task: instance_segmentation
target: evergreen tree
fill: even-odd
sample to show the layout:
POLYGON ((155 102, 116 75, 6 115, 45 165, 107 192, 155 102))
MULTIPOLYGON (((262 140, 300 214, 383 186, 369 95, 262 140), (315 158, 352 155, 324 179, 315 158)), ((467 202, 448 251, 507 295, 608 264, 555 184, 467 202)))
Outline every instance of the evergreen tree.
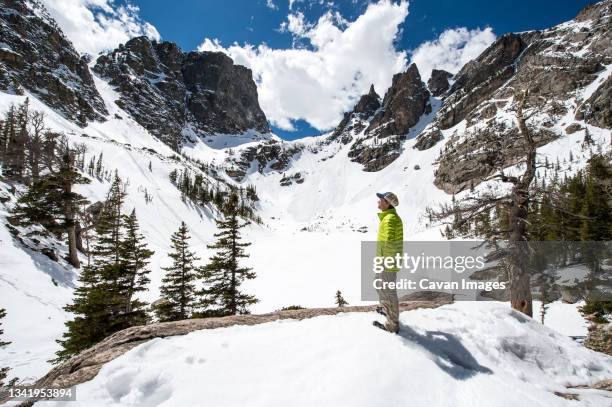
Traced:
POLYGON ((39 177, 30 187, 26 193, 19 198, 17 204, 13 210, 13 217, 22 225, 40 224, 59 238, 66 232, 69 252, 68 260, 75 268, 79 268, 80 264, 77 252, 76 216, 87 201, 83 196, 73 191, 74 185, 89 183, 89 179, 81 176, 74 166, 74 152, 67 144, 65 140, 54 154, 60 155, 57 166, 53 167, 53 171, 39 177))
POLYGON ((59 192, 54 183, 47 177, 43 178, 33 183, 27 191, 17 200, 17 204, 12 211, 13 217, 18 223, 25 226, 39 224, 60 237, 60 233, 61 229, 57 220, 61 215, 60 208, 56 204, 59 192))
POLYGON ((156 315, 160 321, 172 321, 190 318, 196 299, 196 292, 195 281, 197 277, 197 270, 194 263, 200 259, 189 249, 189 233, 186 223, 182 222, 177 232, 171 236, 172 250, 168 255, 172 260, 172 265, 162 269, 167 272, 162 279, 162 283, 160 289, 162 300, 154 307, 156 315))
POLYGON ((602 259, 605 258, 606 248, 605 241, 612 240, 612 215, 607 201, 605 187, 602 182, 609 182, 612 176, 612 172, 609 163, 601 156, 595 156, 589 160, 589 164, 587 170, 586 187, 581 214, 585 217, 580 227, 580 240, 590 242, 584 245, 583 254, 585 261, 591 270, 595 273, 600 272, 602 259))
POLYGON ((63 348, 56 353, 57 358, 51 362, 58 363, 71 357, 97 343, 110 333, 109 327, 111 323, 110 315, 107 311, 107 298, 94 265, 84 267, 79 278, 79 284, 74 292, 73 302, 63 309, 72 313, 76 316, 65 323, 67 330, 63 335, 63 339, 57 341, 63 348))
POLYGON ((28 138, 27 127, 29 116, 29 100, 27 100, 17 108, 16 116, 9 128, 10 131, 8 135, 6 151, 4 162, 6 167, 4 175, 16 181, 22 181, 24 173, 25 163, 26 143, 28 138))
POLYGON ((126 318, 126 324, 130 326, 147 323, 147 314, 145 309, 146 303, 133 298, 134 294, 147 290, 147 286, 150 281, 148 277, 150 270, 147 268, 150 257, 155 253, 148 249, 144 241, 144 237, 140 233, 137 217, 134 209, 130 215, 123 215, 123 224, 125 231, 125 235, 120 245, 122 264, 122 272, 118 282, 120 286, 119 290, 124 293, 125 301, 124 318, 126 318))
POLYGON ((241 242, 240 230, 250 222, 241 222, 238 217, 239 211, 238 203, 239 197, 234 191, 229 197, 224 209, 225 220, 215 220, 219 231, 214 235, 217 241, 208 247, 217 251, 215 255, 209 259, 209 263, 201 270, 205 285, 202 291, 204 313, 216 315, 231 315, 248 313, 248 307, 258 301, 253 295, 246 294, 240 291, 241 284, 246 280, 255 278, 255 273, 249 268, 239 266, 239 259, 249 257, 243 250, 251 244, 241 242))
POLYGON ((581 313, 585 316, 589 316, 592 321, 596 323, 608 323, 611 315, 612 317, 612 301, 598 301, 591 298, 587 298, 584 305, 579 309, 581 313))
POLYGON ((63 153, 60 168, 56 173, 50 175, 52 182, 57 185, 60 192, 59 200, 55 203, 60 206, 62 214, 60 227, 67 232, 69 255, 68 261, 76 268, 80 267, 77 251, 77 239, 75 218, 81 207, 88 202, 83 196, 73 191, 74 185, 89 183, 89 179, 82 177, 75 167, 75 162, 74 151, 66 146, 63 153))
POLYGON ((337 306, 338 307, 344 307, 348 305, 348 302, 344 299, 340 290, 338 290, 335 295, 335 303, 337 306))
MULTIPOLYGON (((10 369, 7 367, 0 367, 0 388, 4 387, 7 384, 3 383, 7 376, 10 369)), ((6 316, 6 312, 4 309, 0 308, 0 338, 3 334, 4 332, 1 328, 2 325, 1 320, 6 316)), ((0 339, 0 348, 1 349, 10 344, 10 342, 5 342, 0 339)), ((8 383, 9 385, 13 383, 8 383)))
POLYGON ((599 241, 612 240, 612 216, 606 195, 607 195, 604 183, 609 183, 612 178, 612 169, 610 165, 603 156, 598 155, 590 159, 587 169, 587 173, 585 189, 581 214, 586 218, 583 222, 580 228, 580 234, 581 240, 588 241, 599 241))
POLYGON ((95 258, 95 264, 101 267, 112 265, 114 267, 119 267, 121 263, 121 252, 120 247, 122 235, 121 234, 121 228, 123 220, 121 211, 126 195, 121 178, 115 172, 115 176, 110 188, 103 208, 97 221, 96 228, 97 239, 92 253, 95 258))
POLYGON ((589 130, 587 127, 585 130, 585 132, 582 147, 585 148, 593 144, 593 140, 589 130))
MULTIPOLYGON (((123 229, 124 221, 121 210, 125 197, 123 183, 116 173, 115 177, 95 226, 96 237, 91 253, 92 263, 83 269, 79 280, 81 284, 76 288, 73 303, 66 306, 65 310, 74 314, 76 318, 66 323, 68 330, 58 342, 63 348, 58 352, 56 362, 66 359, 88 348, 113 333, 131 326, 146 323, 146 315, 143 310, 144 304, 130 301, 131 313, 126 313, 130 277, 129 268, 135 271, 134 253, 127 253, 127 247, 133 247, 134 239, 128 244, 129 238, 123 239, 124 233, 123 229)), ((137 237, 137 244, 140 255, 140 261, 136 267, 141 267, 136 272, 135 281, 140 289, 147 280, 142 278, 146 264, 146 249, 137 237)), ((135 236, 140 236, 135 222, 131 227, 135 236)))
POLYGON ((6 162, 7 149, 8 145, 8 140, 11 139, 13 133, 15 132, 16 120, 15 106, 12 104, 6 114, 5 118, 3 122, 2 131, 0 134, 0 161, 6 162))

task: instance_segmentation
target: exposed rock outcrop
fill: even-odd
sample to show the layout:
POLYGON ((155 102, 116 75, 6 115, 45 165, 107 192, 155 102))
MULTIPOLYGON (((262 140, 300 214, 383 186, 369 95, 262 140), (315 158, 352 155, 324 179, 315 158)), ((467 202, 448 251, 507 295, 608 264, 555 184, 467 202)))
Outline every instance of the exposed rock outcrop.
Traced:
POLYGON ((87 64, 87 58, 80 56, 71 43, 41 5, 36 2, 26 2, 22 0, 0 0, 0 90, 7 93, 20 94, 26 89, 49 106, 60 112, 68 119, 82 125, 92 120, 103 120, 107 112, 103 101, 96 88, 87 64))
POLYGON ((587 347, 593 350, 612 356, 612 323, 592 323, 588 329, 588 334, 584 344, 587 347))
POLYGON ((415 144, 412 148, 423 151, 432 147, 439 141, 443 139, 443 135, 439 128, 434 126, 425 130, 418 136, 415 144))
POLYGON ((145 128, 171 146, 180 140, 180 130, 187 129, 198 134, 239 134, 251 129, 264 133, 270 130, 265 115, 259 105, 256 85, 248 68, 236 64, 226 55, 219 52, 194 52, 184 53, 175 43, 151 41, 146 37, 136 37, 107 54, 99 57, 94 68, 95 72, 108 79, 120 94, 117 104, 128 112, 145 128))
MULTIPOLYGON (((473 134, 468 134, 462 139, 456 140, 452 138, 448 141, 444 152, 438 160, 439 165, 435 173, 434 185, 450 194, 454 194, 477 185, 500 168, 504 168, 515 164, 521 160, 524 149, 522 140, 517 128, 507 128, 503 124, 493 123, 490 126, 473 134)), ((546 144, 558 138, 558 134, 542 129, 534 134, 534 140, 538 147, 546 144)))
POLYGON ((378 171, 386 167, 399 157, 401 150, 401 146, 404 136, 389 136, 383 139, 377 137, 369 138, 361 138, 354 143, 348 153, 348 157, 353 161, 363 165, 363 170, 367 172, 373 172, 378 171))
MULTIPOLYGON (((386 93, 381 107, 376 110, 374 115, 369 122, 362 136, 352 144, 348 155, 351 160, 362 164, 364 171, 378 171, 390 164, 399 156, 402 143, 410 129, 415 126, 422 116, 431 112, 431 106, 429 102, 430 94, 422 80, 415 64, 411 64, 405 72, 394 75, 391 86, 386 93)), ((372 102, 371 107, 376 106, 372 102)))
POLYGON ((366 128, 368 124, 368 120, 372 118, 381 105, 379 94, 376 93, 373 85, 371 85, 368 93, 362 96, 351 112, 345 113, 344 118, 336 128, 328 140, 328 142, 336 140, 340 140, 343 144, 347 144, 353 140, 353 136, 358 134, 366 128))
POLYGON ((305 179, 300 172, 291 175, 287 175, 283 176, 279 182, 281 186, 289 186, 293 184, 294 182, 297 184, 302 184, 305 180, 305 179))
POLYGON ((433 96, 437 97, 442 95, 450 88, 449 79, 453 77, 452 74, 444 70, 433 69, 430 78, 427 83, 429 90, 433 96))
POLYGON ((381 137, 396 135, 405 135, 411 127, 413 127, 424 113, 432 112, 429 103, 430 94, 425 85, 422 81, 416 64, 412 63, 405 72, 397 74, 393 76, 392 83, 383 100, 382 108, 375 116, 370 123, 366 131, 369 136, 374 135, 381 137))
POLYGON ((278 171, 280 172, 284 171, 289 167, 292 157, 302 151, 303 146, 299 144, 290 144, 275 140, 271 140, 255 145, 243 149, 239 157, 231 159, 226 167, 225 172, 231 177, 237 181, 241 181, 251 167, 253 162, 255 162, 257 171, 262 173, 266 170, 278 171))
POLYGON ((612 128, 612 76, 609 76, 585 102, 581 106, 576 114, 576 119, 580 120, 584 120, 588 123, 598 127, 607 128, 612 128))
POLYGON ((498 39, 477 58, 467 63, 455 76, 455 81, 450 90, 444 105, 438 114, 438 124, 441 129, 447 129, 462 121, 472 109, 488 98, 515 73, 514 62, 527 45, 520 35, 511 33, 503 36, 498 39))

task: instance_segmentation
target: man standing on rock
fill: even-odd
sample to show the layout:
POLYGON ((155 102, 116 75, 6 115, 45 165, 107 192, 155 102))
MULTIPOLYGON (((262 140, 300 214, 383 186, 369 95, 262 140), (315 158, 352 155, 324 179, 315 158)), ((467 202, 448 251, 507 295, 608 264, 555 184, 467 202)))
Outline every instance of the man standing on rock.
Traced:
MULTIPOLYGON (((380 222, 378 231, 376 253, 377 257, 394 257, 398 254, 402 255, 403 247, 403 224, 395 209, 400 204, 397 197, 393 192, 376 193, 379 199, 378 204, 378 209, 382 211, 378 215, 380 222)), ((372 324, 377 327, 393 333, 399 333, 399 309, 397 292, 395 288, 388 288, 387 283, 395 283, 397 280, 397 274, 398 268, 396 266, 389 268, 385 268, 381 275, 383 286, 378 292, 380 303, 381 305, 376 310, 387 318, 384 325, 377 321, 372 324)))

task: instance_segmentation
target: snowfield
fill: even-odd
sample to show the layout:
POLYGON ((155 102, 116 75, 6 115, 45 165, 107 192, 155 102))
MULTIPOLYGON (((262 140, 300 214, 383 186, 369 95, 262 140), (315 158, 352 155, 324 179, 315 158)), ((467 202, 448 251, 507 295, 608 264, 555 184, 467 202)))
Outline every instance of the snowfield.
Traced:
MULTIPOLYGON (((306 148, 292 159, 286 174, 301 173, 306 181, 286 187, 279 185, 283 172, 267 170, 262 174, 252 169, 241 184, 255 184, 260 199, 257 214, 263 219, 263 225, 251 225, 244 233, 245 240, 251 242, 244 264, 254 269, 258 277, 244 284, 245 291, 256 294, 260 302, 251 308, 254 313, 268 312, 292 305, 311 307, 333 306, 335 290, 340 290, 351 306, 363 303, 360 299, 360 242, 376 240, 377 215, 375 192, 393 190, 401 200, 398 211, 404 222, 405 240, 442 240, 438 227, 428 227, 424 218, 425 207, 451 201, 451 197, 433 185, 435 162, 451 133, 465 127, 465 121, 444 132, 446 138, 426 151, 413 150, 414 138, 405 141, 401 156, 379 172, 364 172, 361 165, 350 161, 347 156, 349 147, 339 143, 321 144, 326 135, 285 143, 289 146, 295 143, 302 143, 306 148)), ((158 299, 163 267, 169 265, 170 236, 184 219, 190 229, 192 248, 204 263, 212 253, 205 246, 213 242, 215 213, 208 208, 199 208, 181 198, 181 194, 169 180, 170 171, 190 165, 185 161, 178 163, 170 158, 176 154, 149 133, 114 103, 117 95, 104 80, 94 77, 109 112, 108 121, 90 123, 85 129, 76 126, 31 95, 19 96, 0 93, 0 112, 5 112, 11 103, 20 104, 29 96, 31 109, 44 111, 48 128, 63 132, 72 142, 85 144, 88 149, 86 160, 103 152, 105 167, 128 181, 125 212, 135 208, 142 231, 155 254, 151 260, 151 284, 143 299, 150 302, 158 299), (151 203, 145 200, 145 190, 152 198, 151 203)), ((48 362, 60 348, 55 342, 65 330, 64 322, 72 317, 61 309, 71 301, 77 271, 64 264, 60 265, 23 247, 13 239, 5 227, 8 206, 0 203, 0 307, 8 309, 4 323, 4 339, 13 342, 0 356, 0 365, 13 366, 12 375, 30 382, 52 368, 48 362)), ((558 157, 562 162, 573 151, 574 163, 563 168, 561 172, 571 173, 584 166, 590 153, 581 149, 583 130, 560 138, 537 150, 552 162, 558 157)), ((233 136, 218 135, 185 147, 183 151, 187 156, 222 163, 232 154, 237 154, 252 143, 217 149, 233 136)), ((582 336, 586 333, 583 320, 573 306, 568 306, 569 318, 556 319, 554 327, 569 335, 582 336)), ((78 186, 78 190, 93 203, 104 199, 111 184, 93 179, 91 184, 78 186)), ((591 133, 596 143, 607 147, 610 142, 610 131, 582 123, 591 133)), ((476 192, 491 187, 484 183, 476 187, 476 192)))
POLYGON ((610 406, 610 392, 588 389, 567 389, 567 385, 592 384, 599 380, 612 377, 612 358, 589 350, 558 333, 508 308, 506 304, 464 302, 433 309, 423 309, 401 313, 401 335, 393 335, 372 327, 371 320, 383 318, 373 313, 349 313, 297 321, 285 320, 254 326, 243 326, 197 331, 184 336, 152 340, 135 348, 104 366, 94 379, 76 387, 77 402, 46 402, 45 406, 119 406, 123 407, 184 406, 356 406, 411 406, 415 407, 508 406, 548 407, 559 406, 610 406), (556 392, 578 394, 580 401, 569 401, 554 394, 556 392))
MULTIPOLYGON (((434 311, 419 311, 402 315, 403 323, 417 330, 417 338, 390 336, 370 329, 371 315, 356 314, 247 328, 234 327, 148 343, 107 366, 95 380, 78 389, 82 405, 153 405, 166 399, 166 405, 242 405, 505 405, 548 406, 569 403, 550 392, 561 388, 565 381, 583 383, 610 374, 609 358, 589 352, 565 337, 586 335, 586 324, 574 305, 557 303, 550 307, 546 325, 558 330, 557 334, 534 321, 520 322, 507 304, 459 304, 434 311), (423 337, 425 330, 441 331, 456 336, 444 338, 444 334, 423 337), (227 374, 240 379, 231 389, 227 374), (190 394, 181 388, 201 389, 201 394, 190 394), (463 347, 469 350, 470 358, 464 359, 463 347), (502 368, 506 359, 513 363, 502 368)), ((413 150, 416 135, 430 123, 441 102, 432 97, 433 111, 410 130, 399 157, 380 172, 365 172, 347 157, 350 146, 338 142, 322 143, 328 134, 284 143, 288 148, 300 144, 305 148, 291 159, 285 174, 302 173, 304 183, 280 186, 284 173, 268 169, 259 174, 253 165, 241 185, 255 184, 260 200, 256 209, 264 224, 250 226, 243 235, 251 243, 244 264, 254 269, 258 277, 244 284, 245 291, 255 294, 260 301, 250 310, 256 314, 294 305, 309 307, 332 306, 337 289, 352 306, 363 303, 360 299, 360 242, 376 239, 376 192, 394 191, 399 198, 398 212, 404 222, 405 240, 442 240, 439 228, 428 226, 424 217, 425 208, 452 201, 450 196, 433 185, 436 161, 451 136, 466 133, 466 120, 442 132, 445 138, 426 151, 413 150)), ((111 85, 91 72, 109 114, 105 122, 92 122, 82 129, 26 92, 24 97, 0 93, 0 114, 29 96, 31 110, 44 111, 48 128, 65 133, 71 142, 87 145, 87 161, 103 152, 105 168, 128 181, 125 213, 135 208, 143 235, 154 254, 151 260, 150 289, 141 297, 149 303, 158 299, 163 267, 169 265, 170 236, 184 220, 191 231, 191 246, 204 265, 211 253, 205 246, 214 242, 216 212, 187 203, 169 179, 170 172, 194 164, 173 159, 174 152, 144 129, 114 102, 118 97, 111 85)), ((67 319, 73 317, 62 310, 71 300, 78 271, 21 246, 11 235, 5 224, 11 204, 0 204, 0 307, 7 309, 2 340, 13 341, 0 355, 0 366, 11 366, 11 375, 30 382, 49 370, 67 319)), ((610 148, 611 132, 574 119, 578 100, 586 100, 612 71, 612 63, 591 83, 566 102, 567 114, 556 121, 552 129, 561 137, 537 150, 541 160, 560 161, 560 178, 584 167, 591 152, 580 147, 587 128, 598 149, 610 148), (566 135, 564 128, 575 121, 585 129, 566 135), (571 152, 574 162, 566 162, 571 152)), ((221 165, 258 140, 278 140, 274 134, 246 133, 242 135, 211 135, 183 147, 184 156, 221 165)), ((111 183, 95 180, 76 189, 93 203, 104 199, 111 183)), ((584 403, 611 406, 595 392, 580 391, 584 403)), ((476 192, 501 186, 484 183, 475 187, 476 192)), ((512 122, 516 118, 499 109, 498 115, 512 122)), ((533 318, 540 320, 536 305, 533 318)), ((220 171, 226 181, 236 183, 220 171)))

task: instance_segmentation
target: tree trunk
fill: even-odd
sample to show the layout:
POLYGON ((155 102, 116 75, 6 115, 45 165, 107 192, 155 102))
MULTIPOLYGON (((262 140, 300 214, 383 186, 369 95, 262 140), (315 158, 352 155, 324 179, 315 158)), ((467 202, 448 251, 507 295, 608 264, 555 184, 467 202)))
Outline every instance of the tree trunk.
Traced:
POLYGON ((87 252, 83 245, 83 235, 82 237, 83 229, 79 221, 76 221, 75 224, 76 244, 76 249, 82 253, 87 253, 87 252))
POLYGON ((526 124, 523 114, 523 109, 527 96, 525 92, 517 110, 517 118, 519 130, 524 140, 526 158, 524 174, 514 183, 512 191, 512 206, 510 210, 510 265, 509 269, 510 297, 512 308, 532 317, 532 299, 530 281, 529 260, 530 256, 526 226, 530 196, 529 189, 535 175, 536 167, 536 147, 531 133, 526 124))
MULTIPOLYGON (((80 262, 78 257, 77 242, 77 237, 75 225, 75 215, 72 201, 68 198, 65 202, 64 211, 64 215, 66 219, 68 238, 68 247, 69 251, 68 255, 69 259, 68 260, 71 265, 76 268, 80 268, 80 262)), ((64 195, 69 196, 72 192, 72 181, 68 176, 63 181, 63 185, 64 195)), ((69 152, 67 152, 64 158, 64 165, 69 169, 71 169, 73 164, 73 158, 69 152)))
POLYGON ((68 260, 71 265, 76 268, 80 268, 80 262, 78 256, 77 243, 76 233, 74 223, 68 227, 68 238, 69 258, 68 260))

